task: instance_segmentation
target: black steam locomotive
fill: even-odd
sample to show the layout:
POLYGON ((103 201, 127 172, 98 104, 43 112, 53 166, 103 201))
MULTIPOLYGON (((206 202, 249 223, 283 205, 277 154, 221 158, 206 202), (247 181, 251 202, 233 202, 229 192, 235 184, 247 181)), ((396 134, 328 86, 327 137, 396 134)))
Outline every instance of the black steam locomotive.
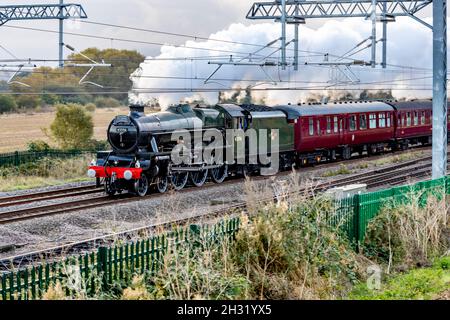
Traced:
MULTIPOLYGON (((196 106, 194 108, 187 104, 169 106, 166 111, 145 115, 143 106, 130 106, 129 116, 117 116, 110 124, 108 130, 108 141, 113 150, 98 153, 96 162, 91 164, 88 171, 89 177, 96 178, 99 185, 102 179, 106 193, 110 195, 127 191, 143 196, 147 194, 152 186, 160 193, 166 192, 170 186, 178 191, 189 183, 198 187, 202 186, 209 178, 216 183, 222 183, 229 174, 247 174, 260 170, 260 165, 246 163, 244 157, 249 158, 248 145, 244 154, 234 153, 232 161, 224 161, 228 149, 233 148, 233 144, 226 140, 225 129, 233 129, 264 128, 270 131, 273 127, 285 133, 284 138, 292 140, 289 144, 293 146, 293 133, 283 112, 260 106, 241 106, 226 104, 209 107, 196 106), (180 163, 174 163, 173 149, 181 146, 179 155, 185 160, 180 163), (205 131, 216 132, 205 140, 205 131), (205 150, 209 148, 210 157, 204 159, 205 150), (201 136, 200 140, 195 140, 196 135, 201 136), (213 144, 220 140, 220 144, 213 144)), ((233 139, 239 140, 239 136, 233 139)))

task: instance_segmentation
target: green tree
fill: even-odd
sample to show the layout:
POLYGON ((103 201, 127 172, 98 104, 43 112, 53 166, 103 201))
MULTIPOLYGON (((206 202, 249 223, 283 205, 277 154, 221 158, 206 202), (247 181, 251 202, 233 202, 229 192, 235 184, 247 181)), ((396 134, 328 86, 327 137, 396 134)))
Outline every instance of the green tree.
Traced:
POLYGON ((93 135, 93 128, 94 126, 92 116, 82 105, 76 104, 70 104, 66 105, 57 105, 57 109, 56 116, 50 127, 51 134, 63 150, 64 149, 82 149, 88 146, 93 135))
MULTIPOLYGON (((113 91, 119 91, 128 92, 132 86, 132 82, 130 79, 130 75, 139 67, 140 63, 145 60, 145 56, 136 51, 128 50, 109 49, 101 50, 97 48, 89 48, 81 52, 86 56, 98 62, 104 61, 105 63, 112 64, 112 68, 95 68, 86 80, 89 81, 100 84, 105 87, 114 88, 113 91)), ((87 67, 78 67, 70 69, 72 73, 82 75, 89 70, 87 67)), ((71 59, 78 61, 83 61, 87 60, 76 52, 68 57, 69 61, 71 59)), ((128 97, 127 93, 114 96, 121 101, 126 101, 128 97)), ((84 89, 89 92, 92 91, 98 91, 98 88, 92 86, 88 86, 84 89)))
POLYGON ((5 95, 0 95, 0 113, 10 112, 16 110, 17 106, 17 105, 15 101, 11 96, 5 95))
MULTIPOLYGON (((28 85, 28 87, 16 83, 9 85, 10 89, 14 92, 27 93, 44 91, 53 94, 58 95, 59 99, 47 94, 42 97, 43 102, 47 104, 68 103, 76 103, 85 104, 94 101, 94 94, 89 94, 95 91, 98 91, 98 87, 88 84, 80 85, 79 81, 89 69, 88 67, 68 67, 62 68, 41 67, 35 69, 29 73, 23 73, 17 76, 15 80, 19 81, 28 85), (57 94, 65 92, 63 96, 57 94)), ((119 91, 128 92, 132 86, 132 82, 129 78, 131 73, 134 72, 145 59, 145 56, 136 51, 111 49, 102 50, 95 48, 89 48, 81 52, 85 55, 94 60, 100 62, 102 61, 114 65, 110 68, 95 68, 86 79, 86 81, 97 83, 105 87, 105 97, 112 95, 107 93, 109 87, 111 91, 119 91)), ((80 63, 89 62, 82 55, 74 53, 68 56, 68 59, 73 59, 68 63, 80 63)), ((114 97, 125 103, 128 98, 128 93, 118 95, 114 95, 114 97)))

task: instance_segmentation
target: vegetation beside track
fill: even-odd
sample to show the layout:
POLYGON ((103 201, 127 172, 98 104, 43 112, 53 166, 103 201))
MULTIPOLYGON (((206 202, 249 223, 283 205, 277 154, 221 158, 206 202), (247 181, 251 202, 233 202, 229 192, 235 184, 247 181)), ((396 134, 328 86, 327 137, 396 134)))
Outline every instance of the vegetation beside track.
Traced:
POLYGON ((19 190, 58 185, 75 182, 86 181, 91 181, 86 175, 86 171, 88 166, 94 155, 84 155, 65 159, 51 158, 45 157, 29 163, 13 167, 8 167, 0 168, 0 192, 19 190))
MULTIPOLYGON (((243 216, 238 233, 233 240, 212 241, 200 237, 187 245, 174 246, 172 250, 168 250, 158 264, 155 273, 137 273, 132 282, 113 282, 112 288, 106 291, 99 290, 94 296, 88 296, 81 290, 75 290, 73 295, 67 297, 64 283, 55 285, 44 295, 44 299, 84 299, 88 298, 113 299, 426 299, 439 298, 446 295, 450 285, 448 271, 450 259, 448 255, 449 237, 448 200, 431 198, 425 205, 412 195, 408 204, 396 207, 387 204, 378 217, 370 224, 366 238, 357 251, 344 233, 339 232, 339 226, 329 226, 330 202, 321 197, 311 199, 301 196, 291 196, 284 201, 263 206, 253 201, 266 192, 247 182, 248 210, 256 217, 250 221, 243 216), (373 269, 380 269, 380 287, 369 287, 373 269)), ((299 187, 291 184, 290 190, 299 187)))
POLYGON ((417 268, 411 270, 403 273, 401 272, 385 277, 386 279, 383 281, 379 290, 370 290, 365 283, 355 287, 349 297, 356 300, 412 300, 449 299, 448 293, 450 290, 450 255, 436 260, 431 267, 417 268))

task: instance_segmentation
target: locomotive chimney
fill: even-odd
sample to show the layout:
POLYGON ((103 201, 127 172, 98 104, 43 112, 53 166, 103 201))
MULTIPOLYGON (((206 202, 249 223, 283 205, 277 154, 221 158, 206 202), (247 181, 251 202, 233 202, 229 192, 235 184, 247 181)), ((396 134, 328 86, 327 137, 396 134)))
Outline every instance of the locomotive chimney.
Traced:
POLYGON ((133 117, 140 117, 145 115, 144 112, 144 108, 146 108, 142 105, 133 104, 135 105, 129 105, 130 112, 130 116, 133 117))

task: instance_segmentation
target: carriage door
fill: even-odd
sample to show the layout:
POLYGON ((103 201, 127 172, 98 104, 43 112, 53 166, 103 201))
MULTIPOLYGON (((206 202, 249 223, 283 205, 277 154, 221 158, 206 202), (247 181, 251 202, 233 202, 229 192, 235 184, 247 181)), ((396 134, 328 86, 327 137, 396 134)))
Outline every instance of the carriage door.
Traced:
POLYGON ((339 144, 342 145, 346 144, 344 140, 345 136, 345 118, 343 116, 339 116, 339 122, 338 126, 339 132, 339 144))

